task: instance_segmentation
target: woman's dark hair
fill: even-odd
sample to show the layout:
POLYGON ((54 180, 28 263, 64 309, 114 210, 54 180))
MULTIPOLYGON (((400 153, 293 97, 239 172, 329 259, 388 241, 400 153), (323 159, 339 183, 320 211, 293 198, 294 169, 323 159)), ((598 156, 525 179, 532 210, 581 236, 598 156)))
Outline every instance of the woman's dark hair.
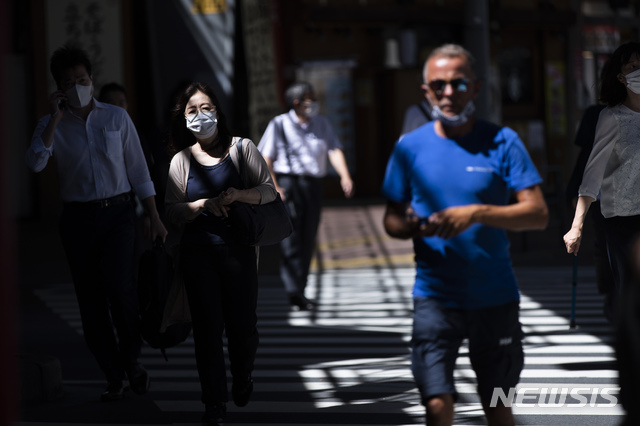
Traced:
POLYGON ((208 84, 201 82, 192 82, 178 95, 175 105, 172 109, 170 123, 168 148, 170 156, 172 156, 184 149, 196 143, 196 138, 189 129, 187 129, 184 115, 187 103, 195 93, 201 92, 208 96, 216 109, 218 121, 217 126, 217 139, 225 149, 231 145, 232 137, 227 124, 227 120, 216 95, 214 91, 208 84))
POLYGON ((57 85, 59 82, 61 73, 78 65, 84 65, 85 69, 90 77, 92 74, 92 66, 85 51, 73 44, 65 44, 65 45, 57 49, 53 54, 50 60, 50 71, 57 85))
POLYGON ((627 91, 625 85, 618 80, 618 76, 621 72, 622 66, 629 62, 632 56, 636 53, 640 58, 640 43, 636 42, 628 42, 618 47, 610 58, 606 61, 601 74, 601 78, 600 101, 605 104, 611 107, 623 103, 627 96, 627 91))

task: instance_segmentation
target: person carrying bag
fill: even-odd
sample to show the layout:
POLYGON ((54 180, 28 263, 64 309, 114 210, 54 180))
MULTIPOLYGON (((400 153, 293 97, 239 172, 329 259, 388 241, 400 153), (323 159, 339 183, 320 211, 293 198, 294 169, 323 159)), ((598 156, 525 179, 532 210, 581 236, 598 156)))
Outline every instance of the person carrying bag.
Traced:
MULTIPOLYGON (((293 227, 285 206, 279 194, 277 194, 276 199, 270 203, 262 204, 249 204, 241 202, 235 202, 230 205, 228 216, 224 220, 230 231, 239 242, 248 245, 260 246, 277 244, 292 233, 293 227)), ((244 166, 244 156, 242 152, 243 138, 236 143, 238 160, 238 169, 243 182, 243 187, 247 187, 244 166)))
POLYGON ((227 127, 227 121, 214 91, 208 84, 195 82, 189 85, 178 98, 172 115, 170 147, 177 153, 171 160, 166 193, 166 217, 172 223, 183 227, 180 243, 180 273, 183 278, 188 298, 192 322, 196 361, 202 392, 202 401, 205 405, 203 424, 216 425, 226 417, 226 404, 229 399, 223 336, 226 335, 232 380, 231 394, 236 406, 241 407, 248 403, 253 390, 252 372, 259 339, 257 327, 258 263, 258 247, 239 240, 225 221, 232 217, 234 204, 265 205, 275 200, 277 193, 265 161, 253 143, 247 139, 241 146, 241 156, 237 145, 240 138, 232 136, 227 127), (247 167, 243 177, 239 171, 239 158, 247 167))

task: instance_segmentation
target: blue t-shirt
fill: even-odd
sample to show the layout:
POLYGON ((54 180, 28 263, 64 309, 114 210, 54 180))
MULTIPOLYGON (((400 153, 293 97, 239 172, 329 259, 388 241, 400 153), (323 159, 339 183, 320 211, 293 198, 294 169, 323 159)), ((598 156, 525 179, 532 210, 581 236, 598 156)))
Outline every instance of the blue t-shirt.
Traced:
MULTIPOLYGON (((516 192, 538 184, 542 181, 522 142, 512 129, 478 120, 471 133, 457 140, 442 138, 435 133, 433 121, 401 137, 395 147, 388 163, 382 189, 383 195, 391 201, 410 204, 418 216, 425 218, 448 207, 475 204, 507 205, 512 190, 516 192)), ((509 242, 505 230, 475 223, 458 236, 446 240, 439 237, 417 238, 413 240, 417 266, 417 273, 413 296, 434 298, 451 307, 466 309, 489 307, 519 300, 519 294, 509 255, 509 242)))

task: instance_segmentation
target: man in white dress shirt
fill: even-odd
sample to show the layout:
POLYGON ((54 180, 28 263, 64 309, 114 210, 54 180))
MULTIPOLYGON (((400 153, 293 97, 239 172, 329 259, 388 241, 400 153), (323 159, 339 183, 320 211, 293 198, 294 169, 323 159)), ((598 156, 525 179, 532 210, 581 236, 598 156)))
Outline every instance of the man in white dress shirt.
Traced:
POLYGON ((149 218, 148 237, 165 239, 167 233, 156 209, 154 185, 151 180, 135 127, 124 109, 97 101, 93 96, 92 66, 85 52, 68 44, 55 51, 51 59, 50 69, 58 89, 49 96, 50 114, 40 119, 25 157, 28 167, 35 172, 42 171, 53 156, 60 181, 60 196, 64 204, 60 227, 61 238, 70 267, 80 310, 85 340, 106 378, 108 385, 100 397, 104 402, 121 399, 129 386, 135 393, 145 393, 149 385, 148 374, 138 361, 140 353, 139 307, 133 272, 135 228, 131 190, 139 197, 149 218))
POLYGON ((271 173, 277 190, 289 208, 293 226, 293 234, 281 242, 282 259, 280 269, 283 282, 289 297, 289 301, 293 309, 308 310, 313 308, 314 303, 305 297, 304 291, 315 244, 321 209, 323 188, 322 181, 327 172, 327 158, 340 177, 340 183, 346 198, 352 197, 354 188, 341 145, 326 117, 318 115, 319 106, 312 85, 306 82, 296 82, 285 91, 286 101, 291 110, 272 119, 261 139, 258 148, 264 157, 271 173))

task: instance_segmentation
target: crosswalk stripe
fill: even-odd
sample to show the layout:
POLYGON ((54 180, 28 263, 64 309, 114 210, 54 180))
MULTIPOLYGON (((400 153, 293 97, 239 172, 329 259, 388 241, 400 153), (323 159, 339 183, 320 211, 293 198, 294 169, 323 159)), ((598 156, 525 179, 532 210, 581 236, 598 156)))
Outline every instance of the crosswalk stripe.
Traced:
MULTIPOLYGON (((392 268, 380 266, 349 270, 328 269, 310 274, 307 295, 318 300, 320 308, 311 312, 289 312, 282 289, 271 282, 278 278, 266 277, 270 284, 260 289, 259 314, 260 343, 254 376, 256 382, 254 395, 250 404, 241 410, 231 404, 228 410, 250 416, 290 413, 303 414, 308 421, 299 425, 318 424, 322 417, 344 412, 344 425, 355 426, 366 424, 355 414, 380 415, 376 424, 399 424, 393 420, 383 423, 389 414, 405 415, 417 424, 424 423, 424 410, 410 370, 410 348, 412 300, 411 293, 415 272, 412 267, 392 268)), ((617 389, 612 327, 602 318, 602 297, 597 293, 593 272, 583 267, 579 276, 578 330, 569 330, 570 298, 570 272, 566 268, 516 269, 521 289, 521 321, 525 335, 525 368, 522 373, 519 388, 617 389)), ((181 345, 167 350, 168 363, 157 350, 144 345, 141 359, 152 376, 152 394, 159 409, 167 413, 200 412, 204 408, 199 399, 200 387, 195 366, 193 341, 191 337, 181 345)), ((620 405, 606 406, 607 401, 599 397, 593 406, 571 407, 569 403, 556 407, 540 404, 530 407, 521 404, 513 408, 515 416, 532 416, 543 424, 563 425, 561 419, 594 416, 623 416, 620 405), (539 418, 556 420, 552 424, 539 418)), ((468 345, 462 344, 454 375, 461 402, 456 405, 456 418, 481 423, 482 409, 476 393, 475 378, 468 356, 468 345)), ((82 330, 72 285, 66 284, 35 292, 50 308, 80 334, 82 330)), ((233 425, 251 426, 243 418, 234 419, 233 425)), ((526 396, 537 396, 535 391, 526 396)))

